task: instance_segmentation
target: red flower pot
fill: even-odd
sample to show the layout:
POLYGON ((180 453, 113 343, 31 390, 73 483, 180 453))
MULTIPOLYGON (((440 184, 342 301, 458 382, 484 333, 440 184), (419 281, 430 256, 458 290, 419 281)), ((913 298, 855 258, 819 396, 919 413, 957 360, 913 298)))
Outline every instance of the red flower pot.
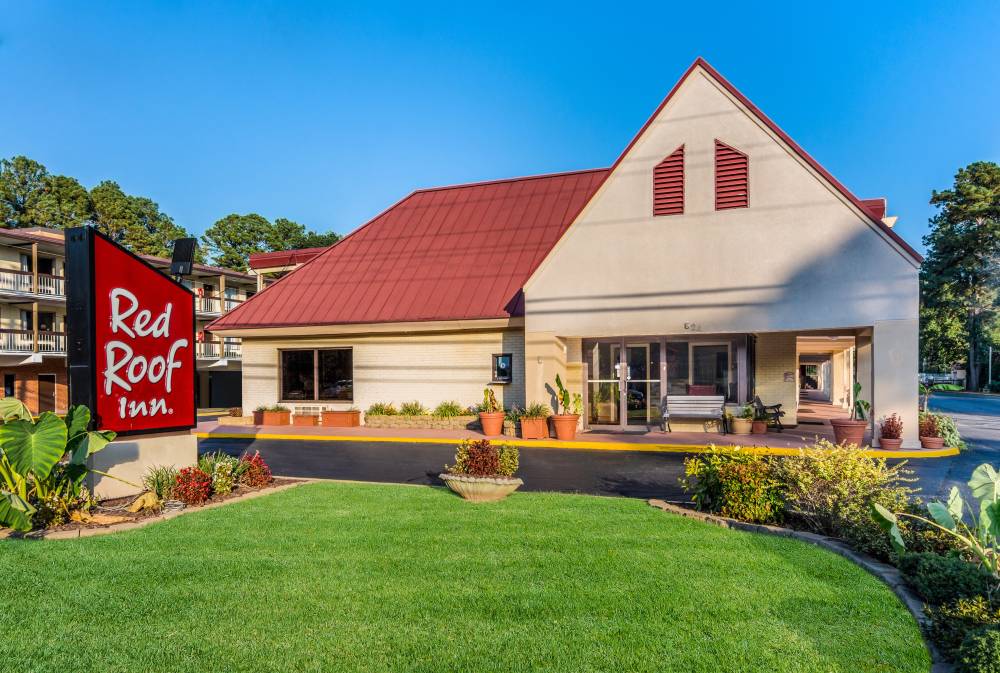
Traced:
POLYGON ((556 438, 560 440, 569 441, 575 439, 579 415, 573 414, 559 414, 551 416, 555 430, 556 438))
POLYGON ((759 420, 761 421, 755 420, 752 423, 751 434, 767 434, 767 421, 759 420))
POLYGON ((863 445, 865 432, 868 427, 868 422, 844 418, 837 418, 829 420, 833 428, 836 444, 845 445, 853 444, 859 447, 863 445))
POLYGON ((356 427, 360 426, 360 411, 356 410, 349 410, 347 411, 326 411, 322 412, 322 425, 326 427, 356 427))
POLYGON ((483 434, 487 436, 501 436, 503 432, 503 425, 505 417, 505 413, 501 411, 492 413, 480 412, 479 415, 483 434))
POLYGON ((524 439, 547 439, 549 435, 547 418, 523 418, 520 420, 521 430, 521 437, 524 439))
POLYGON ((924 437, 920 437, 921 446, 926 449, 940 449, 944 447, 944 439, 940 437, 924 437))

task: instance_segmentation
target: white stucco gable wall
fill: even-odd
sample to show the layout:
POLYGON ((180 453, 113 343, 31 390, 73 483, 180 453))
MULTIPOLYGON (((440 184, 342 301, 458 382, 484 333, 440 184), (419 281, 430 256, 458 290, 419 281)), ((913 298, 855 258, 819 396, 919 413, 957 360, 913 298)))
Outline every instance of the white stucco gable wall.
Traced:
POLYGON ((918 311, 917 263, 707 72, 697 66, 640 136, 525 287, 526 331, 578 337, 683 333, 691 331, 710 333, 865 327, 886 320, 916 320, 918 311), (714 210, 714 143, 716 138, 749 155, 749 209, 714 210), (652 216, 652 175, 654 166, 681 145, 685 146, 685 211, 683 215, 652 216))

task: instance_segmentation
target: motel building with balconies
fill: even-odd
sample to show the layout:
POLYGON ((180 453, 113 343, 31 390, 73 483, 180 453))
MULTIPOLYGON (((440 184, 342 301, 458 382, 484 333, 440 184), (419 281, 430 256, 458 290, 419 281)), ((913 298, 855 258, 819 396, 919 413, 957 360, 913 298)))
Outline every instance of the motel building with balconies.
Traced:
MULTIPOLYGON (((50 410, 64 413, 68 403, 66 352, 67 341, 64 237, 62 230, 36 227, 21 229, 0 229, 0 373, 3 395, 22 399, 34 413, 50 410)), ((257 277, 230 269, 196 264, 192 274, 182 281, 195 293, 196 323, 197 384, 198 407, 240 406, 241 401, 242 371, 241 339, 236 337, 212 337, 203 327, 242 303, 257 290, 257 277)), ((142 256, 151 265, 168 273, 171 260, 150 256, 142 256)))

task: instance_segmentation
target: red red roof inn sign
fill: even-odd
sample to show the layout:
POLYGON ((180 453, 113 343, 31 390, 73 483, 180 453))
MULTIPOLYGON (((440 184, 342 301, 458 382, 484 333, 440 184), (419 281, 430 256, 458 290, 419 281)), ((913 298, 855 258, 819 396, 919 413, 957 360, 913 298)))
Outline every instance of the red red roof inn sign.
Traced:
POLYGON ((68 361, 71 404, 86 404, 93 412, 97 428, 128 434, 188 429, 196 424, 194 335, 195 329, 194 295, 184 287, 92 228, 80 226, 66 231, 68 361))

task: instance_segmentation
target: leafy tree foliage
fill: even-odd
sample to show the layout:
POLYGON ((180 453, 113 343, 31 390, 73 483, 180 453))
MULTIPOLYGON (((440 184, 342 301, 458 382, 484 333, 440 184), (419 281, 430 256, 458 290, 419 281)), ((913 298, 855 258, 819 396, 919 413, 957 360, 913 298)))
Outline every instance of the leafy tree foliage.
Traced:
POLYGON ((12 158, 0 160, 0 214, 6 227, 24 227, 39 226, 36 221, 38 204, 44 191, 47 172, 43 165, 24 156, 16 156, 12 158))
POLYGON ((956 361, 960 349, 967 354, 967 386, 971 389, 979 389, 978 366, 982 351, 990 336, 995 333, 994 320, 997 313, 1000 273, 1000 165, 992 162, 975 162, 957 172, 952 189, 933 192, 931 203, 940 209, 931 220, 931 231, 924 239, 928 252, 921 273, 922 310, 921 349, 926 362, 943 366, 956 361))
POLYGON ((264 252, 329 246, 341 238, 336 233, 318 233, 306 229, 304 225, 285 218, 277 218, 273 223, 257 213, 241 214, 233 213, 222 218, 207 229, 202 237, 203 244, 212 256, 214 263, 225 267, 246 270, 250 255, 264 252))
POLYGON ((159 210, 158 204, 147 198, 131 196, 124 193, 118 184, 112 181, 104 181, 91 190, 90 195, 94 210, 93 222, 95 226, 115 241, 135 252, 163 257, 171 254, 172 249, 171 242, 175 239, 189 236, 188 232, 159 210))

